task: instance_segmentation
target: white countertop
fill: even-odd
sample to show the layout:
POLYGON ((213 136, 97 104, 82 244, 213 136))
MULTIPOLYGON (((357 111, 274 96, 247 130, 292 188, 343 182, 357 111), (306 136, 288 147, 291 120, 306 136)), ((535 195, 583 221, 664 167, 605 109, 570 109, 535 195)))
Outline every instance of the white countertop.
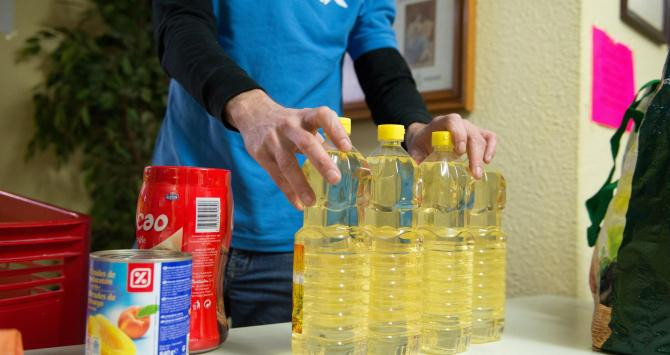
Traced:
MULTIPOLYGON (((558 354, 563 355, 592 353, 591 348, 590 326, 593 304, 588 301, 556 296, 535 296, 508 300, 505 330, 501 341, 488 344, 472 345, 465 354, 512 354, 517 355, 558 354)), ((257 355, 290 354, 290 342, 291 328, 290 323, 268 325, 231 329, 227 340, 219 349, 206 353, 213 355, 257 355)), ((27 351, 26 355, 60 355, 83 354, 83 345, 57 348, 41 349, 27 351)))

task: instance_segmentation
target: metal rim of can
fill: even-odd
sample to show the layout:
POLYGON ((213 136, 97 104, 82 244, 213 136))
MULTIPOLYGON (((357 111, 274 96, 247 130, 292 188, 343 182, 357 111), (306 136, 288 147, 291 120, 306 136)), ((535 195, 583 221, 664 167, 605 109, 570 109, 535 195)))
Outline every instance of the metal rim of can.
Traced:
POLYGON ((90 253, 90 258, 93 260, 100 260, 110 262, 135 262, 139 263, 144 262, 148 263, 157 262, 164 262, 179 261, 192 260, 192 255, 188 253, 170 250, 152 249, 118 249, 114 250, 108 250, 98 251, 90 253))

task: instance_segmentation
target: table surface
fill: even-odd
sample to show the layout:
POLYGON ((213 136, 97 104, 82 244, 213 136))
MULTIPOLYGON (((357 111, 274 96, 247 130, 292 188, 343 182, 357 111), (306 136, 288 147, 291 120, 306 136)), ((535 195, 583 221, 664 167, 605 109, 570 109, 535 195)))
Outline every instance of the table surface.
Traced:
MULTIPOLYGON (((507 303, 506 325, 502 340, 495 343, 472 345, 465 354, 513 354, 517 355, 556 354, 566 355, 592 353, 591 348, 590 325, 593 306, 590 301, 557 296, 535 296, 509 299, 507 303)), ((278 324, 231 329, 227 340, 219 349, 206 353, 213 355, 255 355, 290 354, 290 343, 291 327, 289 322, 278 324)), ((60 355, 83 354, 83 345, 33 350, 25 352, 28 355, 60 355)))

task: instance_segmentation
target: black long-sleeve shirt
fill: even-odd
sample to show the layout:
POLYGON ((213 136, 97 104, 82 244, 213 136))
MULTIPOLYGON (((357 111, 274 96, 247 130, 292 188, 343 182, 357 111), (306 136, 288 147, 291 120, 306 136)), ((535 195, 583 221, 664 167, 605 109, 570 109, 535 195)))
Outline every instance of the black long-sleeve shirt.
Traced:
MULTIPOLYGON (((221 119, 225 123, 225 108, 228 101, 240 93, 254 89, 263 89, 252 78, 227 55, 217 41, 216 23, 213 14, 211 0, 153 0, 153 21, 154 33, 161 65, 171 77, 177 80, 195 100, 201 104, 210 114, 221 119)), ((431 117, 417 89, 409 68, 401 54, 394 48, 381 48, 364 53, 354 61, 355 71, 374 120, 376 124, 389 123, 402 124, 406 126, 414 122, 429 122, 431 117)))

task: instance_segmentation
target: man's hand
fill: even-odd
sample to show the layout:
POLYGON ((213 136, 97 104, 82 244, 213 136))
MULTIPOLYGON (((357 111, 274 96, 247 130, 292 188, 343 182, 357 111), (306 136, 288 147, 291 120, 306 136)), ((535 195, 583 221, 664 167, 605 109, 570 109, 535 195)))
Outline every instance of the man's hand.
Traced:
POLYGON ((314 194, 299 166, 295 153, 300 152, 304 154, 330 184, 338 183, 341 177, 339 171, 322 146, 322 139, 317 132, 317 128, 322 128, 339 150, 348 151, 352 148, 351 142, 334 111, 326 107, 311 109, 291 109, 285 108, 275 102, 261 90, 253 90, 242 93, 230 100, 225 108, 228 122, 239 130, 243 138, 245 147, 249 153, 268 173, 293 205, 300 210, 316 202, 314 194))
POLYGON ((431 132, 437 131, 447 130, 451 132, 452 138, 454 144, 455 152, 460 155, 467 151, 469 160, 469 166, 471 174, 477 179, 481 178, 483 173, 482 163, 490 163, 495 153, 497 139, 495 133, 477 127, 468 121, 463 119, 457 114, 448 114, 450 115, 441 116, 434 118, 429 124, 417 123, 411 124, 408 128, 406 138, 409 153, 418 164, 425 159, 432 151, 431 138, 431 132))

